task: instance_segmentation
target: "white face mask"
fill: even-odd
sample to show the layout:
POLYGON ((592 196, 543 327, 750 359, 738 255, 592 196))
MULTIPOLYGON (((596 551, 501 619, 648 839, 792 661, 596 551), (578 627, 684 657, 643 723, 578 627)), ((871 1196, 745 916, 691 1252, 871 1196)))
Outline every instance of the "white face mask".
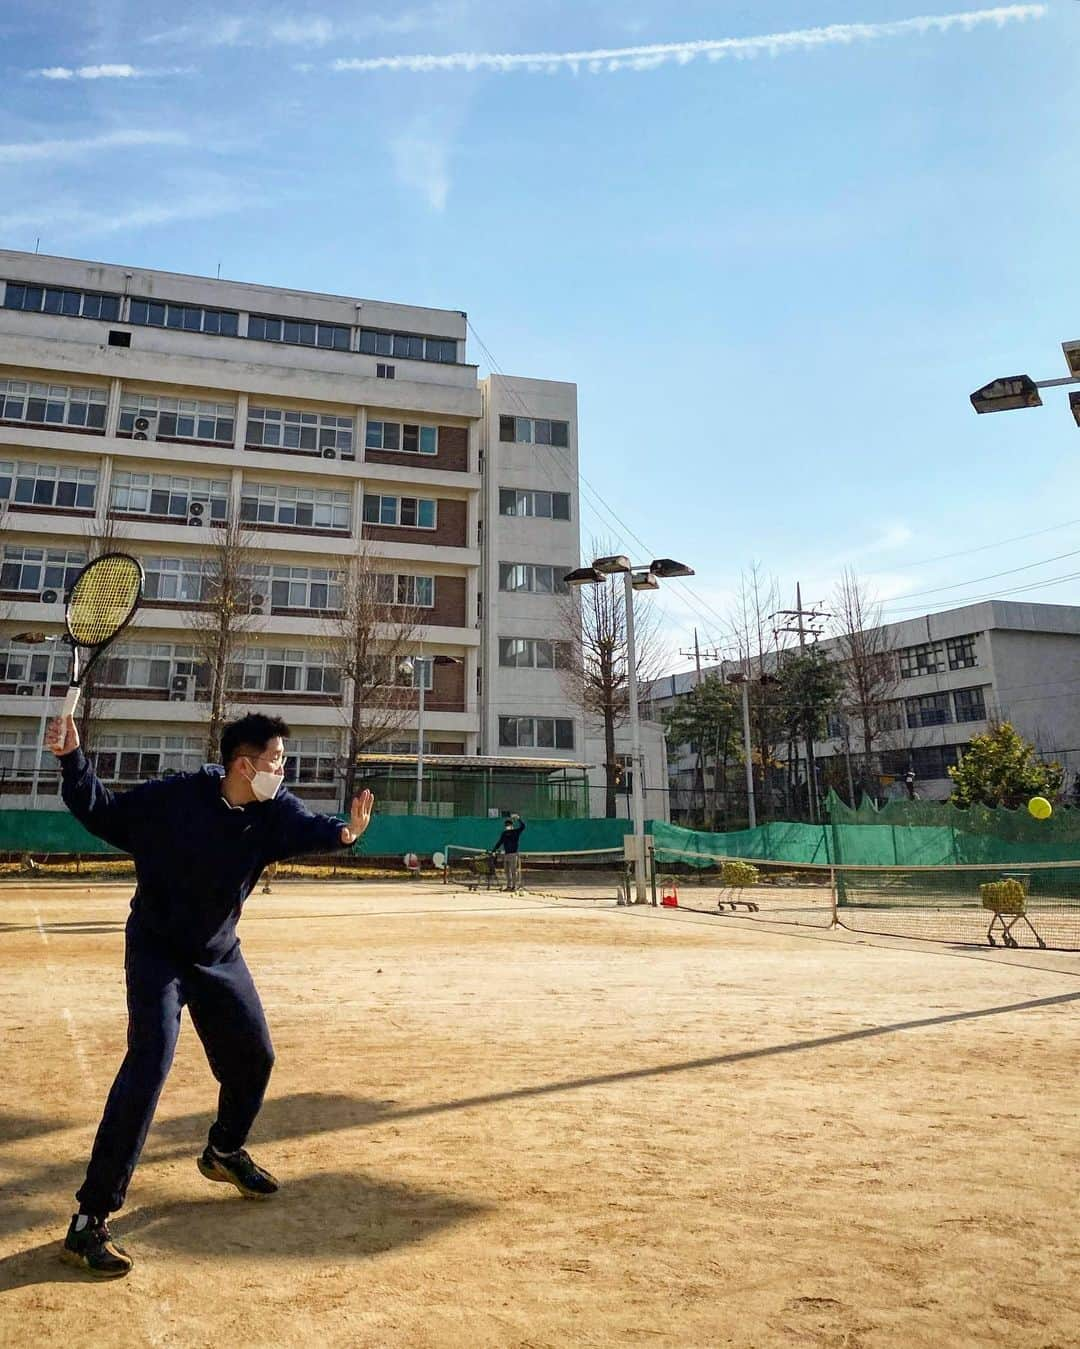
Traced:
POLYGON ((274 799, 278 793, 283 783, 283 776, 264 770, 257 770, 249 782, 256 799, 261 802, 274 799))

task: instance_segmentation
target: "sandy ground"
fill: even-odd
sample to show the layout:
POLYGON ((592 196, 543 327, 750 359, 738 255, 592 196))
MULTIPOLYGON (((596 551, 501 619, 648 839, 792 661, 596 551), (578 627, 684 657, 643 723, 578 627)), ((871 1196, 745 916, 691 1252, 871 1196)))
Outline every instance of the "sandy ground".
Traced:
POLYGON ((189 1024, 117 1232, 138 1260, 129 1279, 96 1284, 58 1261, 58 1248, 107 1088, 123 1051, 122 931, 125 887, 0 886, 0 1344, 142 1346, 589 1346, 593 1345, 930 1347, 980 1345, 1064 1349, 1080 1342, 1080 1215, 1077 1204, 1080 957, 1048 952, 969 953, 687 913, 450 893, 433 885, 281 885, 252 901, 241 931, 273 1028, 279 1063, 250 1150, 285 1182, 277 1200, 257 1205, 205 1182, 195 1170, 216 1090, 189 1024))

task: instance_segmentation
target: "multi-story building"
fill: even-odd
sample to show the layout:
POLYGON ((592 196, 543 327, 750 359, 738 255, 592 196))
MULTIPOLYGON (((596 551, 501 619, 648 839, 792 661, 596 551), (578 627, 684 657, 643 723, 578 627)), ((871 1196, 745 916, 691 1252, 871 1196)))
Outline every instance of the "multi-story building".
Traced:
POLYGON ((404 718, 373 752, 405 775, 418 747, 418 679, 424 680, 424 745, 428 768, 557 771, 585 779, 589 734, 560 677, 566 630, 560 576, 578 562, 576 386, 496 377, 482 382, 467 360, 465 314, 0 250, 0 794, 6 806, 32 805, 31 783, 41 782, 41 805, 56 804, 53 764, 38 753, 43 719, 64 682, 65 653, 52 639, 61 632, 65 585, 93 551, 115 545, 140 557, 146 573, 145 603, 97 679, 94 750, 101 776, 119 785, 197 765, 205 755, 207 673, 195 632, 203 609, 209 540, 239 520, 252 577, 244 638, 229 655, 231 707, 275 709, 293 726, 291 774, 303 795, 328 803, 339 799, 350 681, 334 663, 332 632, 357 569, 375 570, 387 620, 407 608, 415 661, 383 672, 404 718))
MULTIPOLYGON (((877 783, 880 795, 903 795, 907 773, 914 773, 916 794, 926 799, 945 799, 952 790, 947 768, 957 762, 973 735, 984 733, 993 721, 1008 721, 1047 758, 1064 765, 1068 789, 1080 771, 1080 607, 1001 601, 989 601, 886 625, 876 629, 867 649, 883 656, 888 674, 879 680, 880 703, 871 764, 864 764, 861 724, 836 712, 828 717, 828 735, 815 748, 819 780, 845 790, 849 779, 854 783, 877 783)), ((671 756, 669 779, 675 816, 692 810, 695 792, 700 796, 695 755, 685 746, 671 756)), ((696 673, 668 676, 651 684, 645 704, 651 715, 659 716, 694 685, 696 673)), ((831 659, 843 660, 842 639, 828 637, 819 644, 831 659)), ((805 780, 805 749, 797 745, 798 773, 805 780)), ((705 670, 722 676, 735 666, 705 670)), ((737 792, 740 775, 731 775, 737 792)))

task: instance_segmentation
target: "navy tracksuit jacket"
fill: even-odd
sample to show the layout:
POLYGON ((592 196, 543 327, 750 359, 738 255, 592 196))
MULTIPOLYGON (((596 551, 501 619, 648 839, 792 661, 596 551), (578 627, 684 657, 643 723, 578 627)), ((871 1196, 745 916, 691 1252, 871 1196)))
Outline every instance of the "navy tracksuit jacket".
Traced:
POLYGON ((224 1153, 241 1148, 260 1107, 273 1063, 273 1050, 261 1004, 240 950, 236 928, 244 903, 266 865, 301 854, 340 848, 341 820, 312 813, 284 787, 273 801, 232 808, 221 793, 224 770, 217 766, 144 784, 126 793, 113 793, 100 782, 80 748, 61 758, 62 794, 68 808, 91 833, 134 856, 137 884, 127 925, 125 964, 128 1011, 128 1049, 107 1100, 84 1183, 77 1195, 81 1211, 103 1216, 121 1207, 172 1061, 183 1007, 187 1006, 220 1087, 218 1117, 210 1131, 210 1143, 224 1153))

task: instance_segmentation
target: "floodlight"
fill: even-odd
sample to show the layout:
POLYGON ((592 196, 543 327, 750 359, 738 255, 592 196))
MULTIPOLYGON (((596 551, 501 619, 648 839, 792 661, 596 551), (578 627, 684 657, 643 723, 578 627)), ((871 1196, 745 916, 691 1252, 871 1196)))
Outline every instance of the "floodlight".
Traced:
POLYGON ((1026 374, 996 380, 971 394, 970 399, 975 411, 979 414, 1042 406, 1042 400, 1036 383, 1026 374))
POLYGON ((1062 344, 1063 351, 1071 375, 1080 377, 1080 341, 1069 341, 1062 344))
POLYGON ((653 574, 664 579, 692 576, 696 573, 693 568, 672 559, 663 558, 654 560, 651 564, 650 569, 653 574))
POLYGON ((659 581, 655 575, 650 571, 641 571, 633 573, 632 578, 632 588, 637 591, 640 590, 659 590, 659 581))
POLYGON ((1080 427, 1080 393, 1074 392, 1069 395, 1070 410, 1078 427, 1080 427))
POLYGON ((623 573, 631 571, 631 564, 629 558, 624 555, 612 555, 614 556, 602 557, 594 560, 593 565, 595 570, 606 575, 623 573))
POLYGON ((31 631, 14 634, 10 640, 23 644, 34 645, 43 643, 47 640, 45 633, 37 631, 31 631))
POLYGON ((563 578, 563 584, 570 586, 582 586, 592 584, 601 584, 606 580, 606 576, 594 566, 577 568, 566 574, 563 578))

